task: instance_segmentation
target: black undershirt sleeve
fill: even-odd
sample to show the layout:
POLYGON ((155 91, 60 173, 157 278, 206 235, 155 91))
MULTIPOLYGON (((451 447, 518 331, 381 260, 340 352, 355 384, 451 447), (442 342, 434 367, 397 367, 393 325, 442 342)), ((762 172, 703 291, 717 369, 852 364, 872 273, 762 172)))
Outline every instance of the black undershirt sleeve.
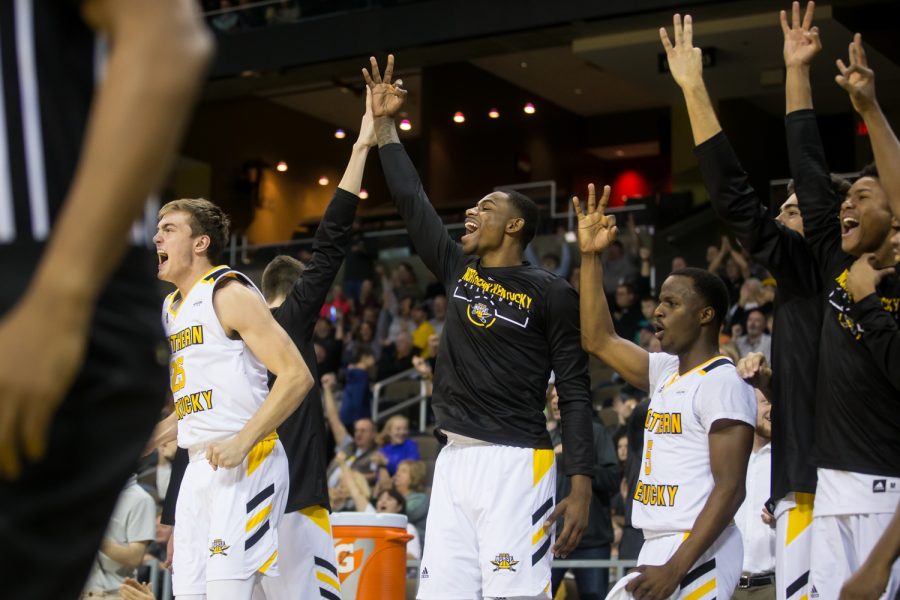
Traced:
POLYGON ((180 486, 189 461, 188 451, 182 448, 178 448, 173 458, 171 465, 171 471, 169 483, 163 503, 160 521, 164 525, 174 526, 175 522, 175 509, 180 486))
POLYGON ((556 279, 548 289, 546 303, 549 350, 559 399, 563 445, 565 456, 565 474, 569 476, 577 474, 592 476, 594 463, 592 416, 592 406, 589 390, 589 378, 587 370, 587 356, 581 345, 578 294, 562 279, 556 279))
POLYGON ((841 199, 837 196, 832 186, 828 167, 814 111, 810 109, 793 111, 785 118, 788 155, 798 201, 803 218, 805 238, 825 279, 836 269, 844 255, 841 251, 841 232, 838 217, 841 199))
POLYGON ((386 180, 396 206, 406 225, 408 233, 416 250, 427 267, 443 282, 454 280, 463 265, 465 257, 460 246, 452 239, 424 191, 420 177, 401 143, 393 143, 381 147, 379 153, 386 180))
POLYGON ((896 390, 900 393, 900 332, 896 322, 888 312, 884 310, 880 297, 875 293, 864 298, 852 305, 850 309, 850 317, 862 328, 862 341, 868 350, 873 361, 896 390))

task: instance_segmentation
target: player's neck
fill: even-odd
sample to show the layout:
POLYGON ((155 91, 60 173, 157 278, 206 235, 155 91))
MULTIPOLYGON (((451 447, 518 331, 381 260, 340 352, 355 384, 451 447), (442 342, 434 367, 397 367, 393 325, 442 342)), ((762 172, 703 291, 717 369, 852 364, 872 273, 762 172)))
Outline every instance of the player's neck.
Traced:
POLYGON ((173 282, 178 289, 181 297, 184 298, 191 290, 197 282, 214 267, 208 260, 195 260, 190 267, 178 281, 173 282))
POLYGON ((480 255, 480 261, 482 266, 488 268, 509 267, 522 265, 523 259, 523 254, 521 248, 516 244, 503 244, 500 248, 486 251, 480 255))
POLYGON ((720 354, 718 346, 719 345, 699 340, 683 352, 678 354, 679 362, 679 374, 683 374, 711 360, 720 354))

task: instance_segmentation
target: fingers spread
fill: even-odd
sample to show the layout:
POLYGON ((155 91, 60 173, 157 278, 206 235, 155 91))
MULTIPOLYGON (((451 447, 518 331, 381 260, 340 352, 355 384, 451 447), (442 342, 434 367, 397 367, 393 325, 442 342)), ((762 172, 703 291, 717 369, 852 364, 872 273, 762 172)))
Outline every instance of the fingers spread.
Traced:
POLYGON ((803 20, 802 27, 807 30, 811 27, 813 19, 815 4, 812 0, 807 5, 803 20))
POLYGON ((370 62, 372 71, 372 77, 375 83, 382 83, 382 80, 379 68, 377 62, 376 58, 374 56, 370 58, 370 62))
POLYGON ((670 52, 673 48, 672 44, 668 36, 667 32, 665 28, 660 28, 659 32, 661 41, 667 53, 670 52))
POLYGON ((692 24, 692 19, 691 15, 686 15, 684 18, 684 44, 688 46, 692 46, 693 31, 692 24))
POLYGON ((393 74, 394 66, 394 56, 389 53, 383 79, 383 83, 390 83, 393 74))

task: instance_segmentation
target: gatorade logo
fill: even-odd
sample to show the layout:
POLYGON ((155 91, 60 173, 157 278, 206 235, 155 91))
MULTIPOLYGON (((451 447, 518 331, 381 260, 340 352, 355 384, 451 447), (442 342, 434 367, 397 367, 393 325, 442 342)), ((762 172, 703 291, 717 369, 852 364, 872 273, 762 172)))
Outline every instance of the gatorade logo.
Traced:
POLYGON ((873 481, 873 485, 872 489, 873 493, 886 493, 886 480, 882 479, 878 479, 873 481))

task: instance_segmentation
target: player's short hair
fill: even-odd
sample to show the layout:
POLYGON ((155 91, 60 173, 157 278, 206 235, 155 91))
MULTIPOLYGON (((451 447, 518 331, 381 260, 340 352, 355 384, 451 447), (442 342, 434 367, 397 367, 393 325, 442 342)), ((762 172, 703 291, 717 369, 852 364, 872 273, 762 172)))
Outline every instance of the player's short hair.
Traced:
POLYGON ((715 329, 717 333, 723 323, 729 307, 729 295, 727 287, 720 277, 703 269, 687 267, 673 272, 670 276, 681 276, 691 279, 696 292, 707 305, 713 308, 715 329))
MULTIPOLYGON (((837 196, 842 198, 846 196, 851 186, 850 182, 846 179, 834 173, 830 174, 831 185, 832 189, 837 196)), ((789 179, 786 185, 787 196, 789 197, 796 192, 795 182, 794 179, 789 179)), ((877 174, 873 176, 877 177, 877 174)))
POLYGON ((499 189, 500 192, 506 195, 513 208, 524 221, 524 225, 521 231, 520 239, 523 250, 533 239, 537 230, 539 219, 539 210, 536 204, 532 199, 518 191, 507 189, 499 189))
POLYGON ((279 255, 269 262, 262 275, 262 292, 267 302, 271 302, 281 296, 287 296, 296 281, 301 275, 306 266, 301 261, 286 255, 279 255))
POLYGON ((167 203, 160 209, 158 215, 160 219, 170 212, 179 211, 188 213, 191 231, 193 238, 204 234, 211 240, 206 254, 211 262, 217 262, 229 240, 230 220, 223 210, 208 200, 200 198, 176 199, 167 203))
POLYGON ((877 166, 875 162, 871 162, 863 167, 860 172, 860 178, 864 177, 879 178, 877 166))
POLYGON ((410 489, 413 491, 425 492, 427 470, 425 461, 405 459, 398 463, 398 467, 404 464, 408 466, 411 481, 410 484, 410 489))

